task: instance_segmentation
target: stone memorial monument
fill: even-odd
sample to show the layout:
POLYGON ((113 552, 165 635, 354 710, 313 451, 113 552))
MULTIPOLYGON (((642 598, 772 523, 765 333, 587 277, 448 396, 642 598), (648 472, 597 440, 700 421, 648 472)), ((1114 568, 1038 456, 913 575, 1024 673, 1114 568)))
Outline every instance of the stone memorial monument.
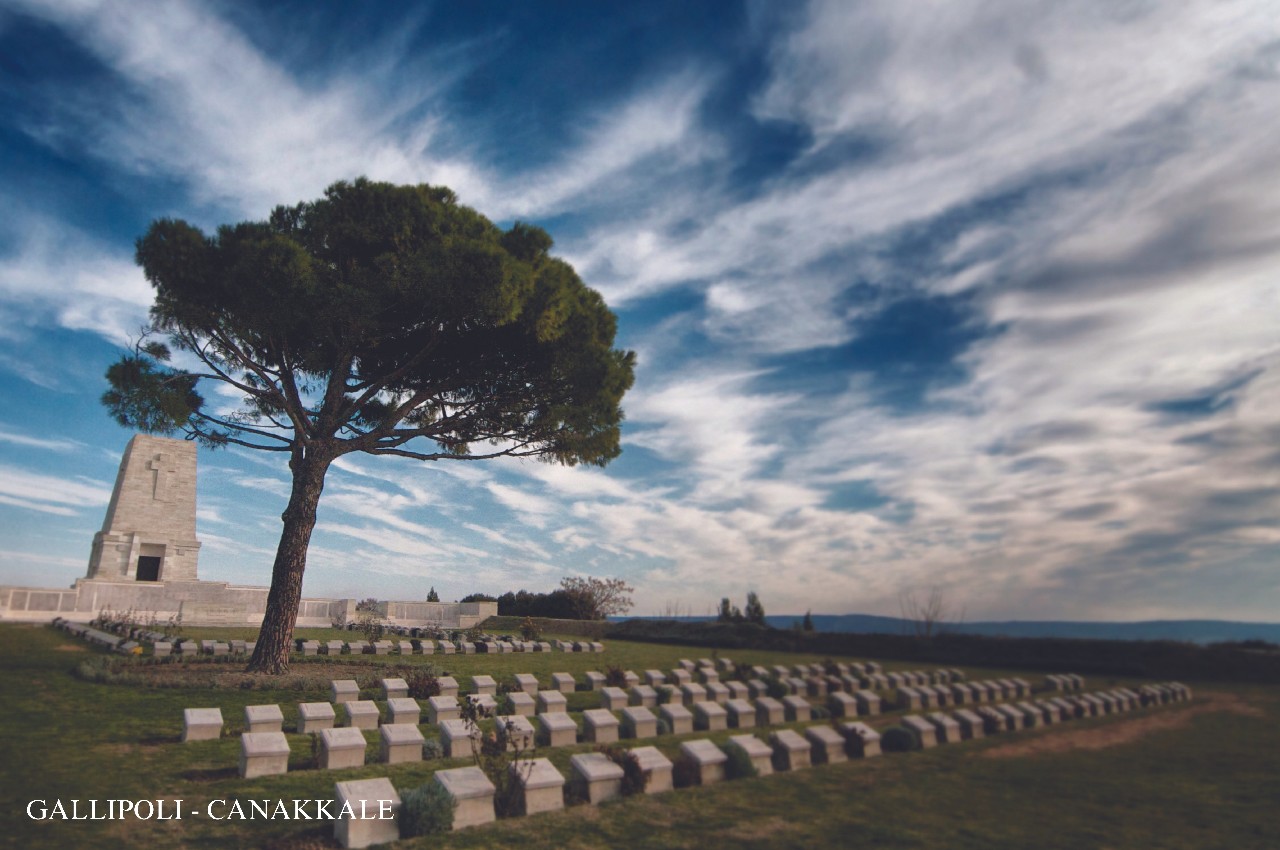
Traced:
POLYGON ((132 579, 137 581, 196 580, 199 543, 196 538, 196 443, 140 434, 130 440, 122 459, 102 530, 94 536, 87 579, 132 579))

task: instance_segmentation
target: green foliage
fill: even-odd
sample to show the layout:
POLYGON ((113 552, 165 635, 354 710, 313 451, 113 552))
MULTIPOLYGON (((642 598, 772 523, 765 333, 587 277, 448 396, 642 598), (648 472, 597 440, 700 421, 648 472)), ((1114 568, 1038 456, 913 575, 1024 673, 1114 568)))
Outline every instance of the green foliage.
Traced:
POLYGON ((919 739, 905 727, 895 726, 881 732, 881 749, 885 752, 907 752, 919 749, 919 739))
POLYGON ((698 785, 700 772, 697 762, 682 751, 673 761, 673 785, 677 788, 691 787, 698 785))
POLYGON ((419 787, 402 791, 399 818, 402 838, 445 833, 452 830, 457 803, 439 782, 431 781, 419 787))
POLYGON ((597 293, 585 286, 569 265, 549 255, 551 239, 545 232, 520 222, 505 233, 442 187, 393 185, 361 179, 331 185, 320 200, 275 209, 267 221, 222 226, 210 237, 184 221, 157 219, 137 244, 136 258, 156 292, 153 327, 168 337, 168 347, 150 341, 111 368, 108 406, 123 424, 160 432, 182 431, 210 443, 243 442, 258 447, 277 447, 270 434, 288 439, 332 439, 345 428, 345 450, 400 450, 406 440, 423 436, 437 447, 417 454, 445 457, 467 456, 475 442, 514 440, 518 445, 498 453, 535 455, 567 463, 604 463, 618 454, 619 401, 632 383, 633 354, 611 349, 617 321, 597 293), (205 378, 227 384, 244 396, 241 412, 228 418, 206 409, 194 385, 205 378), (200 371, 187 373, 164 366, 170 346, 185 351, 203 363, 200 371), (318 390, 314 406, 304 400, 303 387, 318 390))
POLYGON ((431 760, 443 758, 444 754, 444 749, 440 740, 433 738, 425 742, 423 751, 425 760, 431 760))
POLYGON ((624 688, 626 687, 627 682, 625 669, 617 665, 608 665, 605 670, 605 686, 624 688))
POLYGON ((195 390, 198 377, 163 365, 168 359, 167 347, 148 345, 134 355, 125 357, 109 367, 106 376, 110 388, 101 396, 101 402, 119 425, 152 433, 170 433, 184 427, 193 415, 203 407, 204 398, 195 390), (162 349, 165 356, 155 357, 162 349))
POLYGON ((746 606, 743 613, 747 622, 754 623, 760 625, 766 625, 765 614, 764 608, 757 594, 753 590, 747 594, 746 606))
POLYGON ((753 778, 758 776, 758 770, 750 757, 745 750, 738 746, 728 746, 725 751, 727 756, 726 771, 729 778, 753 778))
POLYGON ((542 630, 534 620, 530 617, 525 617, 520 626, 520 632, 525 641, 540 641, 542 634, 542 630))
MULTIPOLYGON (((157 219, 137 242, 136 259, 156 292, 148 334, 164 335, 166 342, 147 338, 108 370, 103 404, 120 425, 154 433, 181 433, 212 448, 230 444, 286 454, 294 480, 273 570, 273 600, 287 583, 301 582, 315 512, 329 465, 346 454, 364 452, 424 460, 529 457, 558 463, 605 465, 620 453, 621 400, 634 381, 635 354, 613 348, 617 318, 567 263, 550 255, 551 238, 538 228, 520 222, 504 232, 443 187, 394 185, 362 179, 332 184, 320 200, 274 209, 268 220, 221 226, 212 236, 181 220, 157 219), (219 385, 219 405, 207 405, 197 387, 205 381, 219 385), (191 371, 169 365, 170 348, 183 352, 191 371), (238 398, 238 408, 223 411, 226 390, 238 398)), ((269 609, 251 667, 278 674, 288 663, 287 636, 297 613, 297 600, 269 609)))
POLYGON ((403 677, 408 685, 408 694, 412 699, 424 700, 440 694, 440 684, 434 667, 428 665, 417 667, 410 672, 405 673, 403 677))
POLYGON ((639 794, 643 794, 648 781, 648 777, 636 756, 627 749, 616 745, 603 745, 597 747, 597 751, 605 755, 612 761, 623 769, 623 776, 620 792, 623 797, 639 794))
POLYGON ((828 706, 817 704, 811 706, 811 719, 816 720, 823 720, 830 719, 831 712, 828 706))
POLYGON ((805 632, 811 632, 815 631, 815 628, 810 611, 807 610, 802 622, 801 630, 805 632))
POLYGON ((744 618, 742 612, 735 606, 731 605, 729 598, 726 597, 721 600, 717 618, 717 622, 732 623, 742 622, 744 618))
POLYGON ((602 620, 609 616, 624 614, 633 604, 630 595, 635 589, 618 578, 603 579, 595 577, 566 577, 561 580, 561 589, 571 598, 573 608, 578 619, 591 620, 602 620))
POLYGON ((361 609, 357 607, 358 611, 354 625, 356 630, 365 636, 367 640, 371 642, 381 640, 386 632, 387 624, 375 600, 367 600, 374 603, 374 607, 361 609))
POLYGON ((427 596, 426 601, 431 602, 439 602, 440 600, 439 596, 437 592, 432 585, 427 596))
POLYGON ((771 679, 767 681, 766 690, 768 696, 775 699, 781 699, 790 694, 790 690, 777 679, 771 679))
MULTIPOLYGON (((478 744, 473 744, 473 754, 476 766, 480 768, 495 788, 494 805, 498 818, 521 816, 523 797, 521 780, 527 778, 532 769, 532 760, 534 753, 534 743, 519 736, 511 735, 504 719, 498 718, 494 725, 494 730, 482 735, 478 744)), ((479 720, 490 714, 463 699, 462 718, 474 726, 478 726, 479 720)))

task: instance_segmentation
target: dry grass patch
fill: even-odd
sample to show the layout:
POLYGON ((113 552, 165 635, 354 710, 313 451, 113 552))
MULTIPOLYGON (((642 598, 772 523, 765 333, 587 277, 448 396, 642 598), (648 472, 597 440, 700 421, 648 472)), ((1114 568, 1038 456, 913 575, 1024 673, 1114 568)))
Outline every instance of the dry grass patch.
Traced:
POLYGON ((1001 745, 984 751, 982 755, 987 758, 1006 758, 1049 753, 1060 753, 1075 750, 1098 750, 1132 742, 1152 733, 1179 729, 1188 726, 1194 717, 1200 714, 1222 712, 1255 717, 1264 716, 1263 710, 1236 694, 1208 692, 1191 704, 1166 709, 1160 713, 1137 717, 1117 718, 1112 722, 1098 728, 1062 730, 1051 729, 1034 739, 1001 745))

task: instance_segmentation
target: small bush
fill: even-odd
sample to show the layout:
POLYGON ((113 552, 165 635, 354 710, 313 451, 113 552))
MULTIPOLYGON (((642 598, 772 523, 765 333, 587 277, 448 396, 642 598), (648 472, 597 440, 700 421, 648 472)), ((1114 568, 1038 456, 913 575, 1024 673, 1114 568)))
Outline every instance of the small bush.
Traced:
POLYGON ((831 712, 828 706, 822 705, 813 705, 811 708, 811 719, 816 720, 826 720, 831 718, 831 712))
POLYGON ((789 688, 780 681, 776 679, 772 679, 767 684, 767 695, 774 699, 781 699, 791 694, 789 688))
POLYGON ((605 671, 605 686, 624 688, 627 686, 626 672, 622 667, 615 665, 609 665, 605 671))
POLYGON ((445 833, 452 829, 456 806, 456 802, 439 783, 433 781, 419 787, 402 792, 399 818, 402 836, 406 837, 445 833))
POLYGON ((919 747, 919 743, 915 735, 905 728, 901 727, 893 727, 883 731, 881 739, 881 749, 885 752, 907 752, 915 750, 919 747))
POLYGON ((540 641, 542 636, 542 630, 534 621, 531 617, 525 617, 520 626, 520 631, 522 636, 525 641, 540 641))
POLYGON ((727 757, 726 772, 729 778, 753 778, 758 776, 758 770, 750 757, 745 750, 738 746, 730 746, 726 748, 727 757))
POLYGON ((678 788, 691 787, 699 784, 699 768, 695 760, 682 752, 673 763, 673 785, 678 788))
POLYGON ((408 687, 409 697, 416 699, 426 699, 440 694, 440 684, 433 668, 427 665, 404 675, 408 687))
POLYGON ((431 760, 443 758, 444 752, 443 745, 439 739, 431 739, 426 741, 423 752, 425 760, 431 760))
POLYGON ((668 735, 672 733, 672 728, 668 720, 664 717, 659 717, 657 721, 656 728, 658 735, 668 735))
POLYGON ((648 778, 635 755, 625 748, 618 746, 602 745, 597 750, 623 769, 623 777, 621 787, 621 795, 625 797, 644 793, 648 778))

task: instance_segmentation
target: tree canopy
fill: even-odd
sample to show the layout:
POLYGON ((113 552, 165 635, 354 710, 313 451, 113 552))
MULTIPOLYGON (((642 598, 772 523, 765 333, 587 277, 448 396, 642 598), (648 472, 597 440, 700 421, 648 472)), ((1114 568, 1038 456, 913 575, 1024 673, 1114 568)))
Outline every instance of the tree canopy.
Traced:
POLYGON ((630 594, 635 590, 620 578, 574 577, 566 577, 561 580, 561 588, 572 600, 577 619, 590 620, 600 620, 609 616, 622 614, 629 610, 633 604, 630 594))
POLYGON ((231 444, 287 454, 293 481, 260 639, 250 669, 283 670, 316 510, 328 466, 337 458, 356 451, 426 460, 477 460, 503 456, 532 457, 560 463, 604 465, 620 453, 621 399, 633 382, 634 354, 613 348, 617 322, 599 294, 585 285, 570 265, 550 255, 552 240, 545 230, 520 222, 503 231, 441 186, 393 186, 363 179, 332 184, 320 200, 275 209, 267 220, 221 226, 212 237, 182 220, 157 219, 137 243, 137 259, 156 292, 151 333, 108 371, 104 404, 120 424, 149 432, 180 433, 213 447, 231 444), (208 381, 234 389, 241 401, 231 412, 206 402, 200 386, 208 381))

